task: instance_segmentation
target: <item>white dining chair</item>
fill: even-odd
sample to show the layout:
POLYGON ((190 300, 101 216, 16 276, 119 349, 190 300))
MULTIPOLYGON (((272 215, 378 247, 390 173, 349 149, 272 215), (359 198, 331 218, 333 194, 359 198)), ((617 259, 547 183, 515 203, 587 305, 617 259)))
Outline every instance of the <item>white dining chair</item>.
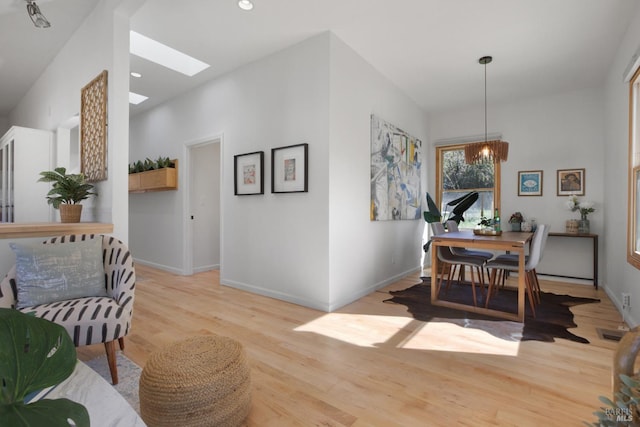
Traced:
MULTIPOLYGON (((535 317, 535 307, 536 301, 539 302, 539 284, 536 276, 535 269, 542 257, 542 252, 543 246, 546 241, 545 233, 548 237, 549 226, 545 224, 540 224, 533 236, 529 253, 525 260, 525 281, 526 293, 533 316, 535 317)), ((496 282, 497 273, 499 270, 506 271, 518 271, 518 256, 515 254, 504 254, 486 263, 486 267, 491 270, 489 284, 485 304, 485 308, 489 308, 490 299, 493 293, 496 282)))
MULTIPOLYGON (((540 247, 540 251, 538 263, 542 260, 544 253, 548 236, 550 231, 550 224, 545 224, 544 228, 542 240, 540 247)), ((536 269, 533 267, 533 272, 532 279, 534 279, 534 289, 533 287, 534 294, 538 303, 540 302, 540 293, 541 291, 538 278, 536 269)), ((514 263, 518 262, 518 254, 503 254, 496 257, 495 260, 500 262, 505 261, 514 263)), ((500 279, 503 287, 504 285, 505 277, 504 270, 502 270, 500 275, 499 281, 500 279)), ((524 262, 528 262, 529 258, 528 254, 524 262)))

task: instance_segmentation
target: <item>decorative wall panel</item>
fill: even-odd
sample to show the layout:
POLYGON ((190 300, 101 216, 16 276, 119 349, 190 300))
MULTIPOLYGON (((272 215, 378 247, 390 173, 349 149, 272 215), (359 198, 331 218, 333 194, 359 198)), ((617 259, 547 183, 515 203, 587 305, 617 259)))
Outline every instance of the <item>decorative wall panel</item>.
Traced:
POLYGON ((81 170, 89 182, 107 180, 107 71, 105 70, 83 88, 81 94, 81 170))

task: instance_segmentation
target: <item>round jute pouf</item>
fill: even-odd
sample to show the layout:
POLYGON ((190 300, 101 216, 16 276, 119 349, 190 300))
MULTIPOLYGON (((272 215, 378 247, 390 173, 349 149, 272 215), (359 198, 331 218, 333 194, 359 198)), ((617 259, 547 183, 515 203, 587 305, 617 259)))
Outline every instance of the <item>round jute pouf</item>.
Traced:
POLYGON ((230 338, 216 335, 192 337, 175 343, 151 355, 144 366, 139 383, 139 393, 141 417, 149 427, 162 426, 238 426, 242 424, 249 412, 251 405, 251 395, 250 372, 243 347, 240 343, 230 338))

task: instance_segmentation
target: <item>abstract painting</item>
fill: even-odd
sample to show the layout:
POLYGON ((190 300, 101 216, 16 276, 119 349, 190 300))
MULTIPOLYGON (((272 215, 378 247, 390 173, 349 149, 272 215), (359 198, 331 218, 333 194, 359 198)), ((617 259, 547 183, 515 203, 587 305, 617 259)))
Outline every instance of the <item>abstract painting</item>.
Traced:
POLYGON ((422 218, 421 203, 421 184, 422 142, 393 125, 371 114, 371 192, 370 217, 371 221, 388 220, 413 220, 422 218))

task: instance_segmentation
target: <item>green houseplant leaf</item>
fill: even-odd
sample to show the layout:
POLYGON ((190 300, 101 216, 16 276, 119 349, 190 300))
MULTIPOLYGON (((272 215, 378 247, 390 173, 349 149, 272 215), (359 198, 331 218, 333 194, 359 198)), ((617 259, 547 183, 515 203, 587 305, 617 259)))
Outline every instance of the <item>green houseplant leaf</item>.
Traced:
POLYGON ((441 214, 435 203, 431 197, 429 193, 426 193, 427 205, 429 210, 423 212, 425 221, 428 223, 440 222, 441 218, 441 214))
POLYGON ((60 426, 69 427, 69 419, 73 420, 75 426, 90 426, 90 419, 86 408, 82 405, 65 398, 52 400, 50 399, 45 399, 26 405, 0 406, 0 419, 7 423, 6 425, 18 427, 21 426, 60 426))
POLYGON ((98 195, 93 190, 94 186, 86 182, 84 174, 67 174, 65 167, 59 167, 52 171, 46 171, 40 172, 41 177, 37 182, 49 182, 53 183, 52 187, 46 196, 49 203, 57 210, 62 203, 71 204, 76 204, 92 195, 98 195))
POLYGON ((65 399, 51 400, 44 399, 40 401, 25 405, 23 400, 27 394, 60 383, 72 373, 76 364, 76 351, 72 341, 65 329, 61 326, 43 319, 28 315, 13 309, 0 308, 0 419, 16 420, 7 424, 13 426, 68 426, 67 418, 74 420, 77 426, 89 426, 88 413, 82 405, 65 399), (61 423, 55 424, 59 414, 61 423))

